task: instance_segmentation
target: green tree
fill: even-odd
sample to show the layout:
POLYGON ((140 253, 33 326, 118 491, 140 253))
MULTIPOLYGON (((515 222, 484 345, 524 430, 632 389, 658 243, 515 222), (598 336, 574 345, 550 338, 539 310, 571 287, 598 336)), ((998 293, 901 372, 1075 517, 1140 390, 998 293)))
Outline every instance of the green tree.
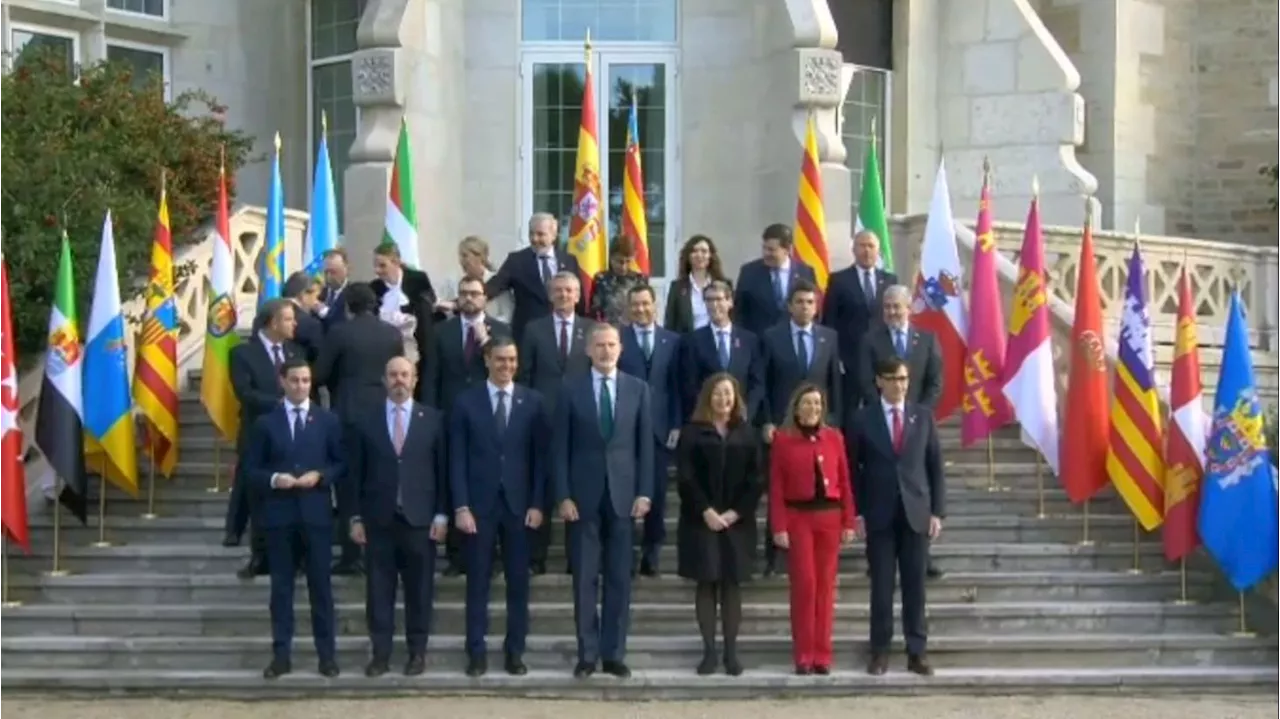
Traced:
MULTIPOLYGON (((171 231, 176 247, 189 240, 192 230, 211 217, 217 206, 220 155, 225 151, 229 195, 234 196, 234 172, 247 161, 253 139, 224 125, 225 108, 204 92, 188 92, 167 103, 160 77, 135 78, 128 63, 105 63, 79 70, 79 82, 71 83, 64 58, 54 51, 25 52, 0 83, 0 161, 3 188, 2 219, 4 260, 8 265, 16 348, 24 363, 43 350, 60 234, 65 225, 72 246, 81 316, 87 322, 104 214, 111 209, 123 300, 133 298, 147 279, 162 176, 165 172, 171 231)), ((176 267, 179 277, 191 269, 176 267)))

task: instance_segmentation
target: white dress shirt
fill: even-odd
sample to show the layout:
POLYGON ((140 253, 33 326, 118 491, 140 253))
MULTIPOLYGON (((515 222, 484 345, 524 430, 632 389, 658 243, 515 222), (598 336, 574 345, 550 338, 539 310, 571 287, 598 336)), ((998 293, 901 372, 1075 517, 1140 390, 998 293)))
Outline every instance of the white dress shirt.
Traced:
MULTIPOLYGON (((470 318, 460 315, 462 327, 462 346, 465 352, 467 345, 468 332, 474 325, 479 325, 483 326, 486 318, 485 314, 483 311, 470 318)), ((477 335, 480 333, 477 330, 477 335)))
MULTIPOLYGON (((285 399, 282 405, 286 413, 286 419, 291 439, 296 439, 294 425, 300 409, 304 424, 309 421, 310 407, 309 399, 305 399, 302 403, 296 405, 285 399)), ((275 473, 271 476, 270 483, 271 488, 276 488, 277 480, 283 473, 275 473)))
POLYGON ((561 332, 562 326, 564 329, 564 334, 570 346, 562 349, 567 354, 571 351, 574 334, 574 327, 576 315, 572 313, 566 317, 562 317, 558 314, 553 312, 553 334, 557 349, 561 350, 560 344, 561 332))
POLYGON ((491 410, 496 413, 498 406, 498 393, 501 391, 506 393, 505 397, 509 422, 514 393, 514 383, 509 383, 504 386, 497 386, 491 381, 486 381, 489 395, 491 410))
POLYGON ((384 279, 388 291, 383 295, 380 305, 381 312, 390 312, 399 313, 404 306, 408 304, 408 299, 404 294, 401 287, 404 276, 403 270, 401 270, 398 279, 393 283, 384 279))
MULTIPOLYGON (((397 407, 402 410, 403 430, 407 441, 414 404, 410 398, 402 403, 396 403, 389 398, 385 401, 385 412, 388 435, 394 448, 395 434, 395 420, 397 407)), ((449 520, 445 514, 438 514, 433 517, 433 524, 445 524, 449 520)), ((397 508, 401 508, 402 504, 400 491, 397 486, 397 508)), ((351 518, 353 523, 358 522, 359 516, 351 518)))
MULTIPOLYGON (((698 329, 710 323, 710 318, 709 314, 703 293, 705 289, 706 285, 699 286, 694 276, 691 273, 688 278, 690 285, 690 302, 693 321, 693 329, 698 329)), ((711 284, 709 280, 706 284, 711 284)))
POLYGON ((721 336, 723 333, 724 342, 730 360, 733 355, 733 336, 732 332, 733 328, 732 322, 728 322, 722 327, 710 324, 714 346, 717 356, 719 356, 721 336))
POLYGON ((797 342, 801 341, 799 333, 804 332, 803 340, 806 352, 806 357, 811 364, 814 360, 815 325, 811 323, 810 325, 802 327, 798 325, 793 321, 790 321, 792 343, 793 349, 797 347, 797 342))
POLYGON ((284 344, 272 341, 262 332, 258 332, 258 336, 259 340, 263 345, 267 352, 269 358, 274 363, 276 359, 275 348, 279 346, 280 352, 280 358, 282 362, 287 358, 284 351, 284 344))
POLYGON ((889 431, 891 442, 893 441, 893 424, 894 412, 896 411, 902 423, 902 430, 905 436, 906 423, 905 406, 905 402, 901 402, 896 404, 891 404, 885 401, 882 396, 881 401, 882 413, 887 427, 889 431))

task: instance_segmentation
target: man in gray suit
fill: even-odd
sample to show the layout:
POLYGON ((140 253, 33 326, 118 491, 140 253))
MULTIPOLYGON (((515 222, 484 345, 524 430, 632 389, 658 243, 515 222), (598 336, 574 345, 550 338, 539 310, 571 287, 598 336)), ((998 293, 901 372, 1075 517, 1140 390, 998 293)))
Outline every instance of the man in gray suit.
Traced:
POLYGON ((621 345, 618 329, 603 323, 595 325, 590 336, 591 369, 589 374, 567 378, 554 412, 552 460, 555 497, 562 519, 570 525, 570 545, 578 655, 574 676, 582 679, 594 674, 599 659, 605 672, 623 679, 631 675, 624 661, 630 608, 633 525, 650 511, 653 494, 653 434, 649 389, 643 380, 617 371, 621 345), (601 612, 596 611, 601 573, 604 580, 601 612))
MULTIPOLYGON (((519 350, 520 364, 517 382, 542 394, 548 415, 554 416, 556 402, 565 378, 588 374, 592 362, 587 353, 587 344, 594 322, 575 313, 581 292, 579 277, 572 272, 562 271, 554 275, 548 285, 548 292, 553 305, 553 314, 530 321, 525 329, 519 350)), ((531 570, 536 576, 546 573, 546 559, 551 537, 551 522, 548 517, 534 533, 531 546, 531 570)), ((548 482, 548 506, 552 500, 553 486, 548 482)))

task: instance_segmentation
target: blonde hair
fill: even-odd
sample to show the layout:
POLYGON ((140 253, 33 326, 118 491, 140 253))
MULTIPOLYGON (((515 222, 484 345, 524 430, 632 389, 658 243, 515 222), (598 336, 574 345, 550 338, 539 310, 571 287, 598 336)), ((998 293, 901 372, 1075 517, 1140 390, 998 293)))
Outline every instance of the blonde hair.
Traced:
POLYGON ((458 245, 458 251, 473 254, 481 258, 484 267, 489 271, 494 271, 495 269, 490 259, 490 247, 487 241, 480 237, 475 235, 470 235, 461 240, 458 245))

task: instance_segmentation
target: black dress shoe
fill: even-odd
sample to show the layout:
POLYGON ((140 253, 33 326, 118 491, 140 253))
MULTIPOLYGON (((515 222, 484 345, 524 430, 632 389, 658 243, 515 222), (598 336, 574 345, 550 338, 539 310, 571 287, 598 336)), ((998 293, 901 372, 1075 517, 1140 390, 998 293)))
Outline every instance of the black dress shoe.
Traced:
POLYGON ((290 660, 281 659, 273 659, 266 669, 264 669, 263 674, 264 679, 274 679, 292 672, 290 660))
POLYGON ((620 661, 604 661, 602 664, 602 671, 615 677, 625 679, 631 677, 631 671, 626 664, 620 661))
POLYGON ((922 653, 917 655, 908 655, 907 670, 912 673, 922 676, 932 676, 934 671, 928 660, 926 655, 922 653))
POLYGON ((591 677, 596 672, 596 667, 594 664, 585 662, 580 662, 576 664, 573 674, 575 678, 582 679, 591 677))
POLYGON ((514 655, 506 655, 504 662, 504 669, 509 675, 516 676, 522 676, 528 674, 528 669, 520 656, 514 655))
POLYGON ((332 566, 331 572, 333 576, 357 576, 363 574, 363 568, 361 562, 357 561, 339 561, 332 566))
POLYGON ((484 675, 487 671, 487 662, 484 656, 478 656, 470 659, 464 673, 469 677, 476 678, 484 675))
POLYGON ((387 659, 374 658, 369 661, 364 670, 365 676, 371 678, 375 678, 381 676, 389 671, 389 663, 387 659))
POLYGON ((425 670, 425 659, 423 654, 411 654, 404 667, 403 672, 404 676, 417 676, 423 674, 425 670))
POLYGON ((815 665, 812 670, 813 674, 821 676, 826 676, 830 675, 831 670, 829 666, 823 665, 815 665))
POLYGON ((461 567, 451 563, 447 565, 445 569, 442 572, 442 576, 451 578, 460 576, 464 573, 461 567))
POLYGON ((873 676, 879 676, 883 675, 887 672, 888 664, 887 655, 880 653, 876 653, 871 656, 867 666, 867 673, 873 676))
POLYGON ((339 676, 340 670, 336 661, 332 659, 325 660, 321 660, 318 669, 321 676, 328 678, 335 678, 339 676))
POLYGON ((944 576, 945 573, 940 569, 931 564, 927 567, 926 574, 928 579, 938 579, 944 576))
POLYGON ((224 537, 221 543, 223 547, 234 547, 239 546, 241 542, 241 538, 233 533, 227 533, 224 537))
POLYGON ((814 672, 811 666, 805 665, 795 665, 795 674, 799 676, 806 676, 810 675, 814 672))
POLYGON ((775 561, 766 561, 762 575, 767 578, 779 573, 775 561))
POLYGON ((639 573, 643 576, 651 578, 657 578, 660 574, 657 568, 653 564, 648 561, 641 561, 640 566, 639 573))
POLYGON ((531 573, 536 576, 540 576, 546 573, 546 561, 535 561, 531 563, 531 573))
POLYGON ((269 572, 269 568, 267 564, 266 558, 260 555, 253 555, 249 560, 237 573, 238 577, 245 580, 252 579, 257 576, 266 576, 269 572))

